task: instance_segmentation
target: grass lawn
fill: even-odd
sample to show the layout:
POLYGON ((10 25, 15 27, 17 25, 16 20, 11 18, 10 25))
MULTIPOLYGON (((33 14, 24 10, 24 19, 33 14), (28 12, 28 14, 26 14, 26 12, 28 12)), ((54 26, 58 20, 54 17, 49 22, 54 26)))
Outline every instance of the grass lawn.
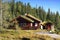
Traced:
POLYGON ((0 33, 0 40, 25 40, 22 38, 26 38, 32 40, 60 40, 60 39, 58 39, 52 38, 47 35, 42 35, 34 34, 37 32, 44 31, 46 30, 14 30, 4 29, 6 30, 1 30, 0 33))

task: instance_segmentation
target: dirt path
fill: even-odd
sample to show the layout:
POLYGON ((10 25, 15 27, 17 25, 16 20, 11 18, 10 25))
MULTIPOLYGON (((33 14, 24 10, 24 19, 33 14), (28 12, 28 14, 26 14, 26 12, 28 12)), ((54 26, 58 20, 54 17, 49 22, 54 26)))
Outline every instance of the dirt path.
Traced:
POLYGON ((35 34, 47 35, 53 38, 60 38, 60 35, 56 34, 52 34, 48 32, 38 32, 35 34))

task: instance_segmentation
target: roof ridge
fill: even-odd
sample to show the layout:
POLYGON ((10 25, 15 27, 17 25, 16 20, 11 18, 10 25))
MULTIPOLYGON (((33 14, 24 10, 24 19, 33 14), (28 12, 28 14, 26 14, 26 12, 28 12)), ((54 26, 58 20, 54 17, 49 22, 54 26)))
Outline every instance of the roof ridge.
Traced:
POLYGON ((41 20, 29 14, 25 15, 33 18, 36 20, 41 21, 41 20))

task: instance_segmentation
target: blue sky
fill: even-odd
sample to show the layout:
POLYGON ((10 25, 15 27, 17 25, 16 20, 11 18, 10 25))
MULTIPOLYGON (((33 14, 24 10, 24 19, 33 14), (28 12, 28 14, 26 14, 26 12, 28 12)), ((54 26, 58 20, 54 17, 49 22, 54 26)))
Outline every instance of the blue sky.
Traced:
POLYGON ((49 7, 51 11, 54 12, 59 11, 60 14, 60 0, 17 0, 15 1, 20 1, 24 3, 28 3, 29 2, 32 7, 36 7, 36 4, 39 8, 40 5, 42 7, 43 5, 44 10, 47 11, 49 7))

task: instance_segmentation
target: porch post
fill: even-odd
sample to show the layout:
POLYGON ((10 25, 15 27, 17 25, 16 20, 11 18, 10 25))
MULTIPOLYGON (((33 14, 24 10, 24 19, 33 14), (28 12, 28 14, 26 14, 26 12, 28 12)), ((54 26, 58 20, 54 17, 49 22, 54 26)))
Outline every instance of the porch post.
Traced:
POLYGON ((43 26, 41 24, 41 29, 43 29, 43 26))

